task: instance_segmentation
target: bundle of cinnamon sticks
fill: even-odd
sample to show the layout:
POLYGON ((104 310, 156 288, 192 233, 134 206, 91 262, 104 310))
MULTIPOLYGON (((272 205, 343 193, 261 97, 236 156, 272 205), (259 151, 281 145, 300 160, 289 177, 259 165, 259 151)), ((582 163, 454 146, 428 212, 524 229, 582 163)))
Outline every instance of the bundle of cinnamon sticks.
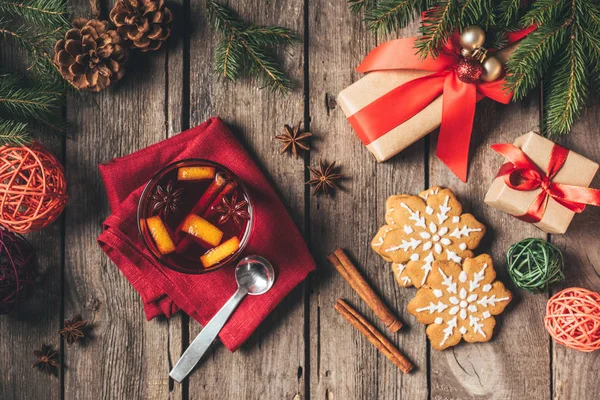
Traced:
MULTIPOLYGON (((373 310, 375 314, 386 326, 392 332, 397 332, 402 326, 400 320, 394 315, 370 286, 341 248, 327 257, 329 261, 369 307, 373 310)), ((397 366, 402 372, 408 373, 415 367, 379 330, 342 299, 338 299, 334 309, 339 313, 367 338, 371 344, 372 344, 397 366)))

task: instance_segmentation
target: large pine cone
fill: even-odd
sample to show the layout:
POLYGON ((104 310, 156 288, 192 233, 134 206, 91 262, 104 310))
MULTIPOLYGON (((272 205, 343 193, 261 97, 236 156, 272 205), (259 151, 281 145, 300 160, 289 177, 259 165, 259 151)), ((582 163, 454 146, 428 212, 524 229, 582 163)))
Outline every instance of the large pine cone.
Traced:
POLYGON ((125 39, 130 48, 137 48, 144 52, 151 50, 156 50, 160 48, 162 44, 170 35, 172 23, 172 15, 170 10, 164 6, 164 0, 118 0, 110 13, 110 19, 117 28, 118 33, 125 39))
POLYGON ((54 46, 54 62, 60 70, 62 76, 75 87, 80 90, 89 90, 95 92, 102 90, 121 79, 125 73, 124 66, 127 59, 128 49, 124 46, 123 39, 115 30, 110 30, 108 21, 90 20, 83 18, 77 18, 72 23, 73 27, 65 35, 64 39, 60 39, 54 46))

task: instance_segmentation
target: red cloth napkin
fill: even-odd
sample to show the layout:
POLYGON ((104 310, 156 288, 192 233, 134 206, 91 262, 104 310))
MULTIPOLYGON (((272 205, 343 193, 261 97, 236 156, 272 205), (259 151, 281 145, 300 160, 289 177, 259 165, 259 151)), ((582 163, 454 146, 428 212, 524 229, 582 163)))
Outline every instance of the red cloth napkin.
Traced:
POLYGON ((193 275, 178 273, 158 264, 144 247, 138 230, 136 217, 138 201, 143 187, 155 172, 169 163, 186 158, 205 158, 222 164, 234 172, 247 187, 255 207, 255 223, 245 254, 258 254, 268 259, 276 270, 276 280, 271 290, 262 296, 247 296, 234 313, 219 335, 223 344, 232 351, 236 350, 250 335, 283 298, 315 268, 315 264, 301 235, 281 202, 259 169, 222 120, 218 118, 211 118, 202 124, 171 138, 129 155, 99 166, 112 213, 104 223, 104 230, 98 239, 101 248, 118 267, 142 297, 148 321, 159 315, 172 316, 179 308, 203 325, 217 312, 237 288, 234 273, 234 264, 207 274, 193 275))

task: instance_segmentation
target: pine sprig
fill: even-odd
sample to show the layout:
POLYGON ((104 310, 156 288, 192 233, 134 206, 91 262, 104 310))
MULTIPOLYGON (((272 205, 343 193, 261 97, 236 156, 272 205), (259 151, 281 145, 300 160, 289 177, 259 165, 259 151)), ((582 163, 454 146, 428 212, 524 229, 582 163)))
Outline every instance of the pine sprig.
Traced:
POLYGON ((21 122, 35 121, 40 122, 51 127, 56 130, 63 130, 64 122, 57 116, 57 112, 64 97, 61 87, 57 87, 47 82, 43 83, 37 82, 30 84, 24 81, 22 77, 12 74, 2 74, 0 77, 0 115, 5 116, 9 116, 13 119, 23 121, 21 122))
POLYGON ((513 90, 515 99, 522 98, 543 79, 544 85, 544 117, 542 122, 544 133, 550 136, 567 134, 582 111, 589 95, 590 86, 599 91, 600 82, 598 78, 600 71, 600 7, 596 0, 537 0, 521 20, 523 25, 537 24, 538 29, 521 41, 515 52, 511 56, 507 64, 508 74, 507 78, 508 88, 513 90))
POLYGON ((11 0, 0 0, 0 15, 11 18, 22 18, 26 23, 45 27, 49 30, 59 29, 69 25, 68 10, 67 12, 66 0, 11 0))
POLYGON ((11 144, 18 146, 22 146, 28 144, 30 141, 30 135, 28 129, 27 123, 11 120, 7 120, 0 118, 0 146, 11 144))
POLYGON ((420 35, 415 43, 415 47, 418 49, 420 56, 424 58, 430 56, 437 57, 441 48, 449 39, 454 31, 457 27, 459 20, 459 7, 458 0, 440 1, 437 6, 425 11, 423 17, 420 29, 420 35))
POLYGON ((35 26, 23 24, 15 27, 13 21, 4 19, 0 19, 0 37, 14 41, 27 51, 29 64, 27 69, 37 76, 48 78, 49 74, 58 76, 58 72, 54 66, 50 52, 57 36, 58 27, 51 31, 46 31, 40 32, 35 26))
POLYGON ((243 21, 230 9, 212 0, 207 0, 206 4, 210 19, 214 22, 216 28, 222 36, 216 47, 213 69, 217 75, 231 80, 235 82, 242 76, 249 75, 259 79, 263 87, 267 87, 273 91, 285 94, 294 87, 292 81, 287 78, 280 64, 272 53, 273 48, 280 45, 290 45, 298 40, 294 32, 288 28, 273 26, 257 26, 243 21))
POLYGON ((523 98, 534 88, 541 82, 542 78, 549 69, 555 56, 567 40, 566 31, 559 25, 545 25, 540 27, 521 41, 507 62, 508 73, 506 78, 507 86, 512 91, 515 99, 519 99, 523 98))
MULTIPOLYGON (((372 5, 370 10, 365 13, 365 21, 370 30, 374 32, 390 33, 397 29, 401 29, 406 26, 416 18, 420 12, 424 11, 427 1, 415 0, 383 0, 372 5)), ((365 7, 370 4, 364 4, 365 7)))
POLYGON ((368 10, 372 8, 375 4, 375 0, 348 0, 349 6, 352 12, 354 13, 358 13, 363 10, 368 10))
POLYGON ((566 47, 557 59, 558 70, 551 74, 548 87, 546 91, 544 108, 545 116, 543 128, 545 132, 551 135, 568 132, 575 121, 580 115, 585 104, 588 93, 587 74, 585 62, 586 55, 581 41, 574 38, 578 35, 574 32, 567 42, 566 47))

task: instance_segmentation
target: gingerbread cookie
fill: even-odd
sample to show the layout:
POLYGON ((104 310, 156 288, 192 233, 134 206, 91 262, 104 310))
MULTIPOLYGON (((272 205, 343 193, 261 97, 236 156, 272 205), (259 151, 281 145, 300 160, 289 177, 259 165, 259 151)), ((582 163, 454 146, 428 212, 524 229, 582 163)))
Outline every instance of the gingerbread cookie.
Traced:
POLYGON ((420 287, 427 283, 434 260, 451 260, 460 264, 463 259, 473 256, 472 250, 478 246, 486 230, 485 226, 479 222, 470 214, 462 214, 462 207, 451 190, 438 187, 434 187, 417 195, 395 195, 386 200, 385 226, 381 227, 371 243, 371 247, 385 260, 391 262, 396 279, 401 286, 413 286, 420 287))
POLYGON ((427 285, 418 290, 414 299, 408 304, 407 309, 420 322, 428 325, 426 332, 434 349, 441 350, 456 345, 463 339, 468 342, 485 342, 491 339, 495 323, 494 315, 500 314, 512 299, 511 292, 506 289, 501 281, 495 281, 496 275, 491 257, 487 253, 474 258, 469 258, 465 260, 462 267, 453 261, 435 261, 427 285))

